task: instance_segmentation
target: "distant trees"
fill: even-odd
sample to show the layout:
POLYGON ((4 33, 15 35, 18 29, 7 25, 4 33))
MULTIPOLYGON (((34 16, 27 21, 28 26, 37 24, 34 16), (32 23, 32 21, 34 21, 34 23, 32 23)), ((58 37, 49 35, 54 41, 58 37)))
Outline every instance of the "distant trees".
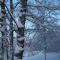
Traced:
MULTIPOLYGON (((59 46, 55 43, 53 42, 58 41, 59 41, 60 37, 58 39, 57 33, 59 35, 58 31, 59 32, 58 30, 60 29, 57 22, 58 21, 60 20, 56 17, 56 12, 58 16, 59 12, 60 13, 59 9, 60 11, 59 7, 58 9, 59 5, 58 2, 56 6, 56 4, 53 4, 53 2, 44 0, 45 1, 35 0, 35 1, 33 4, 32 1, 29 1, 31 5, 27 4, 29 5, 28 8, 29 6, 28 13, 30 14, 27 18, 27 20, 33 23, 34 25, 33 24, 31 28, 27 27, 29 28, 24 31, 26 31, 26 35, 28 38, 28 39, 26 38, 28 42, 28 40, 29 38, 29 42, 31 43, 26 43, 26 46, 28 44, 29 45, 31 50, 33 51, 37 50, 35 51, 41 50, 39 51, 44 50, 45 45, 46 47, 46 51, 49 52, 58 52, 60 49, 59 50, 60 46, 59 48, 56 46, 59 46), (52 48, 52 46, 55 47, 55 48, 52 48), (32 35, 32 39, 31 37, 32 35), (56 47, 57 49, 55 49, 56 47)), ((56 2, 55 0, 54 2, 56 2)))
POLYGON ((59 15, 60 17, 60 7, 58 2, 56 6, 55 2, 53 5, 52 1, 42 0, 21 0, 17 1, 17 0, 16 1, 12 0, 0 0, 0 14, 1 12, 0 17, 0 41, 1 39, 0 44, 1 42, 0 52, 1 60, 5 60, 3 59, 10 60, 15 60, 15 58, 20 59, 22 60, 23 56, 24 49, 28 50, 24 47, 29 47, 31 50, 31 52, 36 51, 41 51, 45 49, 45 53, 48 52, 55 52, 60 51, 59 42, 60 44, 60 36, 59 38, 60 33, 59 28, 60 30, 60 25, 58 25, 58 21, 60 20, 59 15), (18 52, 15 52, 15 50, 16 48, 18 52), (3 57, 5 58, 2 58, 3 57))

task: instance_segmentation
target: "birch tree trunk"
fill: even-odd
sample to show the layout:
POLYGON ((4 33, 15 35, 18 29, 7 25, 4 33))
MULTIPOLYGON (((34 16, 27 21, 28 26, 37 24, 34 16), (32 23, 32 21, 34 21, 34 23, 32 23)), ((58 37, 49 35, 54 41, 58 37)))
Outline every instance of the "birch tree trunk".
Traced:
POLYGON ((5 16, 6 12, 5 7, 5 0, 1 0, 0 5, 1 3, 1 13, 0 24, 1 22, 0 27, 1 36, 2 44, 2 48, 1 46, 2 49, 1 60, 7 59, 5 53, 6 55, 6 20, 5 16))
POLYGON ((20 0, 21 2, 21 9, 20 7, 21 11, 20 9, 20 15, 19 19, 20 23, 24 26, 19 25, 21 26, 18 28, 18 39, 19 47, 20 49, 18 53, 16 53, 16 55, 18 58, 18 59, 22 60, 24 49, 24 35, 25 23, 26 18, 27 6, 27 0, 20 0))

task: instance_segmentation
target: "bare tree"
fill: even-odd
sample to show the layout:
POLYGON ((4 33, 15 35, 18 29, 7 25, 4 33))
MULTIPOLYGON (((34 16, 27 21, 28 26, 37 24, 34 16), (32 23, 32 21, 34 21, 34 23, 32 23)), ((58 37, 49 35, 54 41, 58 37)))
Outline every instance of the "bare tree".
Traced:
POLYGON ((18 33, 19 37, 18 35, 18 40, 17 40, 20 45, 19 47, 20 47, 19 53, 16 54, 16 56, 22 60, 24 49, 24 35, 25 23, 26 18, 27 6, 27 0, 20 0, 21 2, 21 6, 20 10, 21 8, 20 13, 22 13, 20 17, 19 16, 19 20, 23 26, 21 28, 21 24, 20 27, 18 29, 18 33))
POLYGON ((1 16, 0 20, 1 24, 0 23, 1 30, 0 28, 1 32, 1 36, 2 34, 1 38, 2 36, 2 60, 4 60, 6 56, 5 57, 6 49, 6 20, 5 16, 6 12, 5 7, 5 0, 3 0, 0 2, 1 6, 1 16))
MULTIPOLYGON (((10 18, 10 59, 13 60, 14 60, 14 52, 13 41, 13 20, 11 16, 10 18)), ((10 0, 10 11, 13 16, 13 0, 10 0)))

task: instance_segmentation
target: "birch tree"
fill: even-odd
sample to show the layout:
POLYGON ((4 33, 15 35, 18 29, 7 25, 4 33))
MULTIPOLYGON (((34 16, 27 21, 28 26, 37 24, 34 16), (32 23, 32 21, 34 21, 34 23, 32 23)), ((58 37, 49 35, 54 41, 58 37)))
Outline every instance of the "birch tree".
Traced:
POLYGON ((2 58, 2 60, 6 59, 6 54, 5 56, 6 52, 6 20, 5 15, 6 17, 5 13, 6 15, 5 4, 5 0, 1 0, 0 2, 1 8, 1 14, 0 21, 1 22, 0 25, 1 30, 0 28, 1 35, 2 45, 1 49, 2 47, 2 54, 1 52, 2 58))
POLYGON ((19 52, 17 53, 16 54, 17 57, 22 60, 24 49, 24 39, 25 41, 24 36, 25 23, 26 18, 27 6, 27 0, 20 0, 21 4, 21 6, 20 10, 21 8, 20 12, 19 21, 21 22, 22 26, 20 24, 20 27, 18 29, 18 37, 17 35, 18 39, 19 40, 17 40, 19 44, 19 48, 20 48, 19 52))

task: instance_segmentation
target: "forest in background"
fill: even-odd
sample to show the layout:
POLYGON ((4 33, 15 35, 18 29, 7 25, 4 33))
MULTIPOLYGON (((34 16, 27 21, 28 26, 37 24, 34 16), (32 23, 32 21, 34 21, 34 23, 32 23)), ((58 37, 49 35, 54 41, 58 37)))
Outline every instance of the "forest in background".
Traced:
POLYGON ((54 52, 56 53, 60 53, 60 1, 58 0, 52 0, 54 1, 50 0, 0 0, 0 60, 22 60, 24 56, 25 57, 32 56, 38 54, 40 52, 44 52, 45 54, 45 60, 46 60, 46 53, 50 53, 54 52))

